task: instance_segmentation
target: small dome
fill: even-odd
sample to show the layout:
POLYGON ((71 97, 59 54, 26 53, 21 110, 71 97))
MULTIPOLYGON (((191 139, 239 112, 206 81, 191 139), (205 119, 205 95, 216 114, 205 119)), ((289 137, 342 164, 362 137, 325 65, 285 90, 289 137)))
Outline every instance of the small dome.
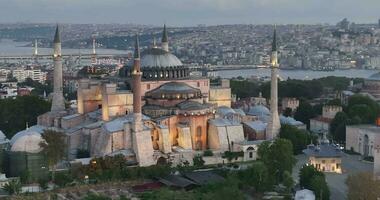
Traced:
POLYGON ((376 73, 372 75, 367 79, 369 80, 379 80, 380 82, 380 72, 376 73))
POLYGON ((44 141, 42 138, 40 133, 33 131, 26 131, 21 135, 19 135, 16 139, 12 138, 12 142, 11 151, 16 152, 38 153, 43 149, 39 146, 40 142, 44 141))
POLYGON ((283 124, 291 125, 295 126, 304 125, 302 122, 298 121, 291 117, 286 117, 282 115, 280 115, 280 123, 283 124))
POLYGON ((259 116, 270 115, 270 112, 268 108, 262 105, 257 105, 255 106, 250 108, 248 112, 249 115, 259 116))
POLYGON ((141 67, 174 67, 183 66, 182 62, 174 55, 169 52, 166 51, 158 48, 152 48, 147 50, 142 53, 141 62, 141 67))
POLYGON ((222 116, 224 116, 231 113, 236 113, 235 110, 229 107, 225 106, 221 106, 217 108, 216 113, 222 116))

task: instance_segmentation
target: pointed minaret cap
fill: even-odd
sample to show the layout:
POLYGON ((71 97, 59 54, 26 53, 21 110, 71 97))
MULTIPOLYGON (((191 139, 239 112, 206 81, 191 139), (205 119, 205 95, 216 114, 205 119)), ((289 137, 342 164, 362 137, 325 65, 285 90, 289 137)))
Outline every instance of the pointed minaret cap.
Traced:
POLYGON ((54 38, 54 43, 60 43, 61 41, 60 34, 59 25, 57 24, 54 38))
POLYGON ((164 26, 162 38, 162 42, 168 42, 168 36, 166 26, 166 24, 164 24, 164 26))
POLYGON ((277 42, 276 29, 276 25, 274 25, 273 39, 272 46, 272 52, 275 51, 277 51, 277 42))
POLYGON ((134 53, 134 57, 135 59, 139 59, 140 57, 139 43, 139 39, 138 34, 136 34, 135 47, 134 53))

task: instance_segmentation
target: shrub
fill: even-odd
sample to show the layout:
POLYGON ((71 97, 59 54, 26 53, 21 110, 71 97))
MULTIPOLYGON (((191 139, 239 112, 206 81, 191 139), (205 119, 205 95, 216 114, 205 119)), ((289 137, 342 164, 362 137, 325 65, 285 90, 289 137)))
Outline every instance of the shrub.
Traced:
POLYGON ((193 159, 193 162, 194 166, 198 167, 202 167, 203 166, 205 162, 202 157, 201 155, 195 155, 193 159))
POLYGON ((213 152, 214 151, 212 151, 208 149, 209 150, 205 150, 203 154, 203 156, 207 157, 208 156, 213 156, 214 155, 213 152))

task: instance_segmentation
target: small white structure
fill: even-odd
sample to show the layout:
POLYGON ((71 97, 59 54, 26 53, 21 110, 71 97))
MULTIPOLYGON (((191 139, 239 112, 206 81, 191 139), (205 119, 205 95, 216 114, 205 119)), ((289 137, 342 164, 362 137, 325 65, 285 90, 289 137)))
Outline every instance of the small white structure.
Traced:
POLYGON ((295 200, 315 200, 315 196, 313 191, 306 189, 302 189, 304 190, 300 190, 296 192, 295 196, 295 200))
POLYGON ((243 160, 243 161, 247 161, 256 160, 258 156, 257 155, 258 148, 261 143, 265 141, 266 140, 260 140, 250 141, 244 140, 246 141, 235 143, 234 146, 234 151, 241 151, 244 153, 243 160))

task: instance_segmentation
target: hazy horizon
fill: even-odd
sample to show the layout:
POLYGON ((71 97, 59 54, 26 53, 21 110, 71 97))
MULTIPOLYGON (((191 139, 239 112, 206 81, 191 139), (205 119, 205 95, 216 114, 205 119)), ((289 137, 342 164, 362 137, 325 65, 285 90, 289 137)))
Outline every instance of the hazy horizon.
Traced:
POLYGON ((334 24, 344 18, 356 23, 377 23, 380 14, 378 11, 380 4, 380 0, 319 0, 318 2, 309 0, 58 0, 0 0, 0 23, 66 23, 81 24, 85 23, 96 24, 128 24, 161 25, 165 23, 175 26, 192 26, 200 24, 210 25, 227 24, 317 24, 325 23, 334 24))

